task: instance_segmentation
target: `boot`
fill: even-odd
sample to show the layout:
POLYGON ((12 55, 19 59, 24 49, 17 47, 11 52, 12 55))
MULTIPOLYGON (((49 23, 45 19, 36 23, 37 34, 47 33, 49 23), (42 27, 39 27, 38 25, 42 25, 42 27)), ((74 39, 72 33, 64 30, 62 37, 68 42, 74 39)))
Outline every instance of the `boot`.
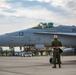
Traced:
POLYGON ((55 66, 51 67, 54 68, 58 68, 55 66))
POLYGON ((61 65, 59 63, 59 68, 61 68, 61 65))
POLYGON ((54 66, 51 68, 57 68, 55 63, 54 66))

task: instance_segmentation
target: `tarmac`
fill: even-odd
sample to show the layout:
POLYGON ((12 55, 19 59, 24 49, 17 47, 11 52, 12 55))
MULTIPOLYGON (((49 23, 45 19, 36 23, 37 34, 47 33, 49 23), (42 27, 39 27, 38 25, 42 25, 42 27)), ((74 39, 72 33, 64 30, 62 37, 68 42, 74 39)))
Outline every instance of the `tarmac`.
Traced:
POLYGON ((61 57, 62 65, 61 63, 61 67, 60 69, 57 64, 57 67, 58 68, 52 68, 53 64, 50 64, 49 62, 50 56, 39 56, 37 57, 0 57, 0 75, 76 75, 76 56, 63 56, 61 57))

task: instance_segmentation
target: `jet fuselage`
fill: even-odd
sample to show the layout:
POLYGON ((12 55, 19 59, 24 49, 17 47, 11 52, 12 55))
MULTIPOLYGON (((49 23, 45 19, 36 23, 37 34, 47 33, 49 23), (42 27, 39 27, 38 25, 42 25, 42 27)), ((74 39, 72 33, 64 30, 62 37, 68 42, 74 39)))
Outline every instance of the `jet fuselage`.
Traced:
POLYGON ((76 47, 76 26, 57 26, 59 27, 45 28, 31 28, 24 30, 15 32, 2 35, 0 35, 0 46, 25 46, 29 45, 29 46, 33 45, 33 46, 37 44, 43 44, 45 46, 51 46, 51 42, 53 41, 53 35, 57 34, 58 35, 58 39, 61 41, 63 46, 67 46, 76 47))

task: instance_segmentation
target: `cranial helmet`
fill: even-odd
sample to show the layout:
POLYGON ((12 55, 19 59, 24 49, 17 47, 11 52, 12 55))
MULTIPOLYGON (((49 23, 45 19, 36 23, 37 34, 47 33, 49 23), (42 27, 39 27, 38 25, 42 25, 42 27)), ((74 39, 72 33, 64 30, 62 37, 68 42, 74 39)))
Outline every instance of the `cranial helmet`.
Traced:
POLYGON ((58 38, 58 36, 56 35, 54 35, 54 38, 58 38))

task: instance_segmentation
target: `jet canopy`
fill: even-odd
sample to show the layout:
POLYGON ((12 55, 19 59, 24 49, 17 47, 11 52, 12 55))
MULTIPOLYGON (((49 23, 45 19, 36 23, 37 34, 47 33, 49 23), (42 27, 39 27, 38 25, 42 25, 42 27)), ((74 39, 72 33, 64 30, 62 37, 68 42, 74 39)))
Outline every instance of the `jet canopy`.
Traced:
POLYGON ((43 23, 41 22, 36 26, 31 28, 37 29, 48 28, 52 28, 53 27, 53 23, 51 22, 47 23, 43 23))

